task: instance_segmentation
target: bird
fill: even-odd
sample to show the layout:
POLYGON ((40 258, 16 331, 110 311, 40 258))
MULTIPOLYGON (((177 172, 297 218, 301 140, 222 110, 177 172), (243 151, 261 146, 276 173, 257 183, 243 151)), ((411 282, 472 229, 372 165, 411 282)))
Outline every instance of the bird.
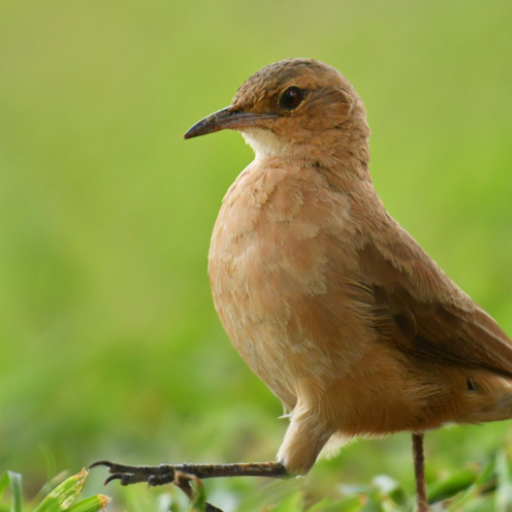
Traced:
POLYGON ((424 472, 423 433, 450 424, 471 424, 512 418, 512 342, 496 321, 454 283, 401 225, 390 216, 374 187, 370 173, 369 128, 364 104, 351 83, 336 69, 315 59, 293 58, 271 64, 255 73, 241 85, 229 106, 200 120, 183 136, 188 139, 226 129, 239 131, 254 151, 255 159, 241 172, 226 193, 211 238, 208 268, 214 304, 222 325, 241 357, 282 403, 289 416, 289 424, 275 462, 259 463, 132 466, 105 461, 93 464, 108 466, 111 480, 118 479, 125 485, 142 481, 155 485, 174 481, 178 472, 201 478, 243 475, 279 477, 307 474, 321 454, 335 451, 356 437, 378 437, 406 431, 412 434, 418 512, 429 511, 424 472))

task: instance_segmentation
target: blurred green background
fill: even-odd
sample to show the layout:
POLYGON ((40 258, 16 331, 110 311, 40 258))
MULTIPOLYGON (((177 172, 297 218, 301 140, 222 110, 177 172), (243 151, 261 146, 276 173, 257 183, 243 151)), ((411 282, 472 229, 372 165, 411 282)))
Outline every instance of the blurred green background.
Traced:
MULTIPOLYGON (((390 211, 432 255, 445 271, 512 333, 512 3, 504 0, 470 1, 259 1, 90 0, 86 2, 1 0, 0 5, 0 468, 19 471, 38 485, 54 470, 78 469, 101 457, 128 462, 272 460, 286 428, 279 403, 246 367, 230 345, 213 309, 206 269, 210 233, 225 190, 253 156, 238 134, 226 132, 184 143, 182 133, 206 114, 228 105, 237 87, 251 74, 268 63, 288 57, 315 57, 337 67, 352 81, 366 105, 372 130, 372 172, 375 184, 390 211)), ((336 482, 365 482, 378 473, 388 473, 413 488, 408 434, 383 440, 355 442, 333 461, 321 462, 300 486, 334 493, 336 482)), ((496 448, 512 441, 512 424, 506 423, 444 430, 427 435, 429 479, 446 470, 485 460, 496 448)))

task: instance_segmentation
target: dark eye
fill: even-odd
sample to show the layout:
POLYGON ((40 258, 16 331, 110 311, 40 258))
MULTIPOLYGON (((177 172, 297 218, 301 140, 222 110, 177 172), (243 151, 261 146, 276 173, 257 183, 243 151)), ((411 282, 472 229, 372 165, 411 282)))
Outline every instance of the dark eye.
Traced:
POLYGON ((279 102, 281 107, 286 110, 292 110, 296 108, 300 105, 304 98, 304 94, 302 90, 298 87, 292 86, 285 90, 281 96, 279 102))

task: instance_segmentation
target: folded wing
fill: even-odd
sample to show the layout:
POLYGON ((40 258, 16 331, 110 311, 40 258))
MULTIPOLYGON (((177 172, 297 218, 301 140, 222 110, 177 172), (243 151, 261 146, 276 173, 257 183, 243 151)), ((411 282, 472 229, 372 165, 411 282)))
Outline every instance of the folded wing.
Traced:
POLYGON ((362 275, 366 284, 372 286, 374 298, 374 328, 381 334, 383 339, 395 344, 401 350, 414 356, 427 359, 441 364, 486 370, 512 379, 512 341, 491 317, 451 281, 405 230, 388 216, 381 229, 374 231, 359 250, 362 275))

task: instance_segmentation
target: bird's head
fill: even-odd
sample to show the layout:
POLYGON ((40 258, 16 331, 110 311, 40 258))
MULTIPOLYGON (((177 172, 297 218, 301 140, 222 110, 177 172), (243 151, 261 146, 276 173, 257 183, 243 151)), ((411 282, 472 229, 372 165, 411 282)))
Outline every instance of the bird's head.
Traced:
POLYGON ((259 157, 278 155, 295 155, 303 160, 308 155, 347 153, 351 155, 362 152, 367 155, 367 141, 369 133, 364 106, 351 84, 333 67, 312 59, 289 59, 272 64, 262 69, 249 78, 238 90, 230 106, 214 113, 195 124, 185 135, 186 139, 225 129, 232 129, 240 131, 259 157))

